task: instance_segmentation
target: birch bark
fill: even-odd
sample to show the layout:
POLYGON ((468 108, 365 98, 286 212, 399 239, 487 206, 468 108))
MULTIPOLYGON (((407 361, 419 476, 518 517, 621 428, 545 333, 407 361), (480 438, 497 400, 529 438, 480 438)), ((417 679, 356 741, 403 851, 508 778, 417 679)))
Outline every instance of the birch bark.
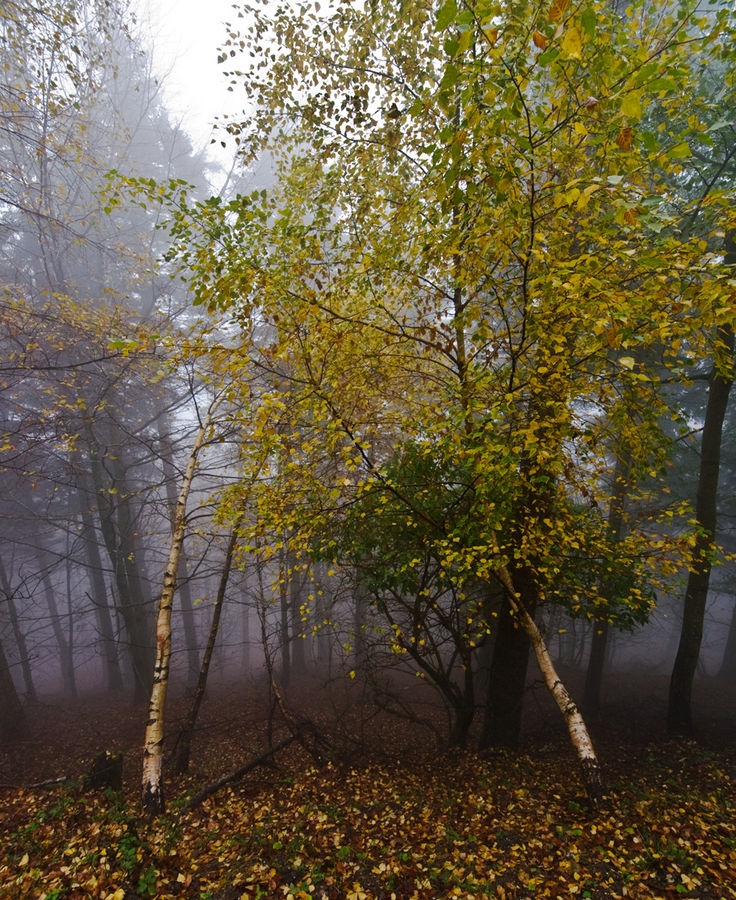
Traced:
POLYGON ((205 441, 216 411, 224 398, 221 394, 211 405, 195 437, 179 492, 174 517, 171 543, 158 606, 156 629, 156 655, 143 752, 142 795, 142 809, 151 816, 162 813, 165 809, 162 773, 163 764, 164 716, 170 668, 171 650, 171 614, 176 586, 176 578, 186 525, 186 508, 195 472, 198 457, 205 441))
POLYGON ((568 729, 569 736, 580 762, 582 778, 591 807, 597 809, 607 805, 607 792, 600 765, 582 714, 561 680, 555 668, 542 635, 536 623, 525 607, 520 596, 515 590, 507 569, 503 568, 498 572, 498 576, 506 591, 509 604, 517 616, 520 624, 529 638, 546 685, 562 714, 568 729))

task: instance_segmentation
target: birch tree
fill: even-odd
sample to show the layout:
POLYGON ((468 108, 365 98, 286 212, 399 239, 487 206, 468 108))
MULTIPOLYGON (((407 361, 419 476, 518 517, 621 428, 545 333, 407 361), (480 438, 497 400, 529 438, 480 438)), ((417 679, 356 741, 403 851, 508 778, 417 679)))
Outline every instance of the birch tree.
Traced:
POLYGON ((197 431, 189 453, 187 464, 182 477, 172 523, 172 537, 158 605, 156 624, 156 652, 143 753, 142 796, 142 807, 147 814, 154 815, 164 811, 165 805, 162 776, 164 732, 164 717, 170 670, 172 630, 171 619, 179 562, 185 535, 187 520, 187 504, 192 487, 199 456, 208 439, 217 410, 226 396, 221 392, 211 403, 197 431))

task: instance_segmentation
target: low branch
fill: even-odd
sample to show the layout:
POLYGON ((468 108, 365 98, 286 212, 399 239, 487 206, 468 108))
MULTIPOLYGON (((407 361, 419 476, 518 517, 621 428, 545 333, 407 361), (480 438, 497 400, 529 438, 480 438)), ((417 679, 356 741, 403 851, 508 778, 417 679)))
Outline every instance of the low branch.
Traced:
POLYGON ((183 808, 186 812, 195 808, 223 787, 239 780, 254 769, 268 762, 274 754, 297 740, 298 735, 292 734, 232 772, 221 777, 205 787, 191 798, 183 808))

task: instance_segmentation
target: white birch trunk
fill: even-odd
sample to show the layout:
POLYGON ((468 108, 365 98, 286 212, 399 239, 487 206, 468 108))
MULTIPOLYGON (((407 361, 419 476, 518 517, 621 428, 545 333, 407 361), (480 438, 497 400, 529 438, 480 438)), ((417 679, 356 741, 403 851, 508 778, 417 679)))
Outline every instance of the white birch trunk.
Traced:
POLYGON ((591 806, 597 808, 606 804, 606 789, 599 762, 582 714, 561 680, 555 668, 543 637, 535 621, 525 608, 521 599, 514 589, 509 571, 505 567, 497 573, 507 593, 507 598, 521 625, 530 641, 546 684, 565 720, 570 738, 579 760, 584 784, 591 806))
POLYGON ((222 401, 222 395, 213 402, 195 437, 179 492, 175 511, 170 549, 158 606, 156 629, 156 655, 153 681, 148 714, 143 752, 142 793, 142 807, 145 812, 152 815, 162 813, 165 808, 162 775, 164 731, 164 717, 170 667, 171 645, 171 615, 176 585, 176 576, 186 525, 186 507, 195 471, 197 459, 204 442, 215 412, 222 401))

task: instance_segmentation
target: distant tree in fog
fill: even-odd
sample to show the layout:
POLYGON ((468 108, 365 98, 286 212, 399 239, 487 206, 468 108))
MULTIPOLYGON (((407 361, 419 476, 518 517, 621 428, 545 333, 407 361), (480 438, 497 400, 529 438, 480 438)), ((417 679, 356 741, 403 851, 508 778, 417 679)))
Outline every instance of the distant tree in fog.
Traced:
MULTIPOLYGON (((172 369, 167 370, 156 336, 174 331, 178 317, 188 310, 187 291, 160 264, 163 242, 156 229, 160 207, 120 203, 109 209, 103 196, 109 170, 162 179, 175 176, 205 185, 206 158, 193 152, 187 136, 168 120, 149 61, 132 35, 123 4, 77 0, 72 3, 7 3, 0 14, 2 73, 0 84, 0 336, 3 351, 1 405, 3 441, 0 462, 6 489, 2 512, 6 546, 17 538, 16 521, 26 522, 30 537, 4 558, 8 569, 34 557, 34 545, 74 568, 88 586, 74 602, 75 613, 95 622, 110 687, 120 684, 116 647, 125 647, 138 694, 147 697, 153 663, 151 565, 157 566, 156 552, 165 545, 168 516, 164 486, 167 477, 159 453, 160 424, 191 397, 172 369), (65 549, 70 527, 75 536, 69 558, 65 549), (46 522, 33 533, 34 517, 41 515, 46 522)), ((169 466, 179 435, 169 433, 165 454, 169 466)), ((48 583, 46 590, 64 592, 64 577, 48 583)))

